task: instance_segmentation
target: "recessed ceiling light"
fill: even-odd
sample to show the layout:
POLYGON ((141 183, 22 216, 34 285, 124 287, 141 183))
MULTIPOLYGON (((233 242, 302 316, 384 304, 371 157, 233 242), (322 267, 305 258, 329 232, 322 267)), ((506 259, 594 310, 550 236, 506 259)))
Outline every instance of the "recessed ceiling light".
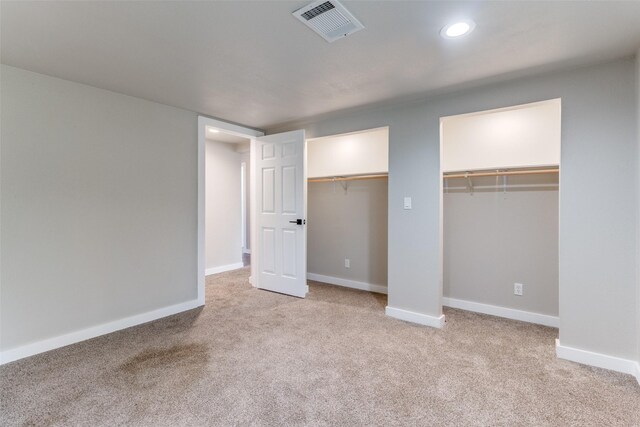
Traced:
POLYGON ((214 133, 219 133, 219 130, 211 128, 208 128, 209 132, 214 133))
POLYGON ((462 21, 447 25, 441 29, 440 33, 442 37, 447 38, 455 38, 463 36, 470 33, 475 27, 475 23, 470 20, 462 21))

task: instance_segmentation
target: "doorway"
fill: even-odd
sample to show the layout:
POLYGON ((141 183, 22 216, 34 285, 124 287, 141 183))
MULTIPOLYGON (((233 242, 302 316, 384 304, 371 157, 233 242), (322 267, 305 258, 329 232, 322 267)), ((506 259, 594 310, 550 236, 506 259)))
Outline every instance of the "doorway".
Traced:
POLYGON ((250 205, 252 198, 252 179, 251 168, 252 148, 256 138, 264 134, 260 131, 200 116, 198 122, 198 255, 197 263, 198 279, 197 291, 199 304, 205 304, 205 276, 244 267, 251 240, 251 224, 250 205))
POLYGON ((207 126, 206 131, 205 211, 205 230, 206 276, 238 269, 248 265, 248 255, 245 256, 247 227, 245 208, 246 205, 245 164, 250 162, 250 139, 228 134, 223 131, 207 126))
POLYGON ((200 116, 198 120, 198 208, 197 287, 198 303, 205 305, 205 278, 208 273, 215 273, 243 267, 243 252, 247 252, 247 244, 242 241, 243 230, 249 229, 245 236, 252 246, 251 274, 249 281, 254 287, 304 298, 307 292, 306 277, 306 200, 305 149, 304 130, 266 136, 260 131, 200 116), (248 158, 244 159, 245 174, 241 175, 243 161, 236 161, 239 147, 248 147, 248 158), (249 213, 249 218, 242 227, 243 182, 248 201, 244 203, 245 211, 249 213), (215 234, 209 240, 209 248, 216 246, 216 251, 207 250, 208 234, 215 234), (226 158, 232 158, 231 162, 220 164, 214 162, 226 158), (230 173, 219 173, 231 164, 230 173), (207 151, 212 151, 218 154, 207 157, 207 151), (221 254, 225 258, 222 262, 217 256, 221 254), (228 212, 231 205, 238 208, 228 212))

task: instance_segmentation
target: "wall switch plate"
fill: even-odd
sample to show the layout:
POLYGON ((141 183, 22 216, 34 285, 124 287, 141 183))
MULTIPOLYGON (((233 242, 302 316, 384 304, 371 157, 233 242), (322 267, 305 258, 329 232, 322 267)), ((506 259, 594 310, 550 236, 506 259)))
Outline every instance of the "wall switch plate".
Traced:
POLYGON ((345 263, 344 261, 345 267, 346 268, 350 268, 350 259, 346 258, 345 258, 345 263))
POLYGON ((412 198, 410 197, 404 197, 404 203, 403 205, 404 209, 412 209, 412 198))
POLYGON ((523 294, 523 289, 524 285, 520 283, 514 283, 514 295, 522 296, 523 294))

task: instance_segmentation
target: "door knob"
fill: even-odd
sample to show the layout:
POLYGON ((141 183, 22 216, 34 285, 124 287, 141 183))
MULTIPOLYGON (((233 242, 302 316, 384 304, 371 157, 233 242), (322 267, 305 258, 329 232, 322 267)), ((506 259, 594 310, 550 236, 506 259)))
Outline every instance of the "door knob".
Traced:
POLYGON ((300 219, 295 219, 297 220, 288 221, 291 223, 298 224, 296 225, 301 225, 306 224, 306 220, 300 219))

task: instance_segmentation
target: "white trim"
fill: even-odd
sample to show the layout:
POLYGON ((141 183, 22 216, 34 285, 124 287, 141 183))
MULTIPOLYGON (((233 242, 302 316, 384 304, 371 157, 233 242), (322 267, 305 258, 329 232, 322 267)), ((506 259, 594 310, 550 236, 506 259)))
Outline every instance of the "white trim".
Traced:
POLYGON ((251 249, 249 249, 243 248, 243 253, 246 254, 251 254, 251 249))
POLYGON ((563 359, 582 364, 614 371, 632 375, 640 382, 639 374, 640 370, 640 366, 636 361, 603 354, 561 345, 559 339, 556 339, 556 354, 558 358, 563 359))
POLYGON ((135 315, 62 335, 4 351, 0 355, 0 365, 79 342, 124 329, 159 319, 202 306, 199 300, 191 300, 186 302, 135 315))
POLYGON ((443 297, 443 305, 449 307, 485 314, 516 320, 553 327, 559 328, 559 317, 498 306, 481 303, 465 300, 443 297))
MULTIPOLYGON (((198 235, 197 240, 197 298, 200 305, 204 305, 205 301, 205 276, 206 272, 205 247, 205 216, 206 212, 205 208, 206 160, 206 127, 212 127, 232 135, 239 136, 250 139, 251 143, 251 153, 252 159, 255 152, 254 146, 256 137, 265 135, 260 131, 245 127, 202 116, 198 116, 198 141, 197 164, 197 180, 198 184, 197 193, 197 231, 198 235)), ((253 222, 253 207, 255 207, 254 176, 253 168, 250 168, 250 206, 252 207, 250 213, 250 222, 252 226, 252 240, 254 231, 253 222)), ((252 276, 254 267, 252 265, 252 276)))
POLYGON ((636 363, 636 369, 635 376, 638 383, 639 385, 640 383, 640 362, 636 363))
POLYGON ((438 328, 443 328, 445 321, 445 316, 441 315, 438 317, 410 311, 393 307, 387 306, 384 313, 388 316, 405 321, 438 328))
POLYGON ((383 294, 387 294, 387 287, 385 286, 373 284, 341 278, 329 276, 322 275, 313 273, 307 273, 307 279, 319 282, 355 289, 383 294))
POLYGON ((244 266, 243 262, 237 262, 239 263, 234 263, 232 264, 209 268, 205 270, 205 276, 210 276, 208 275, 216 274, 243 268, 244 266))

